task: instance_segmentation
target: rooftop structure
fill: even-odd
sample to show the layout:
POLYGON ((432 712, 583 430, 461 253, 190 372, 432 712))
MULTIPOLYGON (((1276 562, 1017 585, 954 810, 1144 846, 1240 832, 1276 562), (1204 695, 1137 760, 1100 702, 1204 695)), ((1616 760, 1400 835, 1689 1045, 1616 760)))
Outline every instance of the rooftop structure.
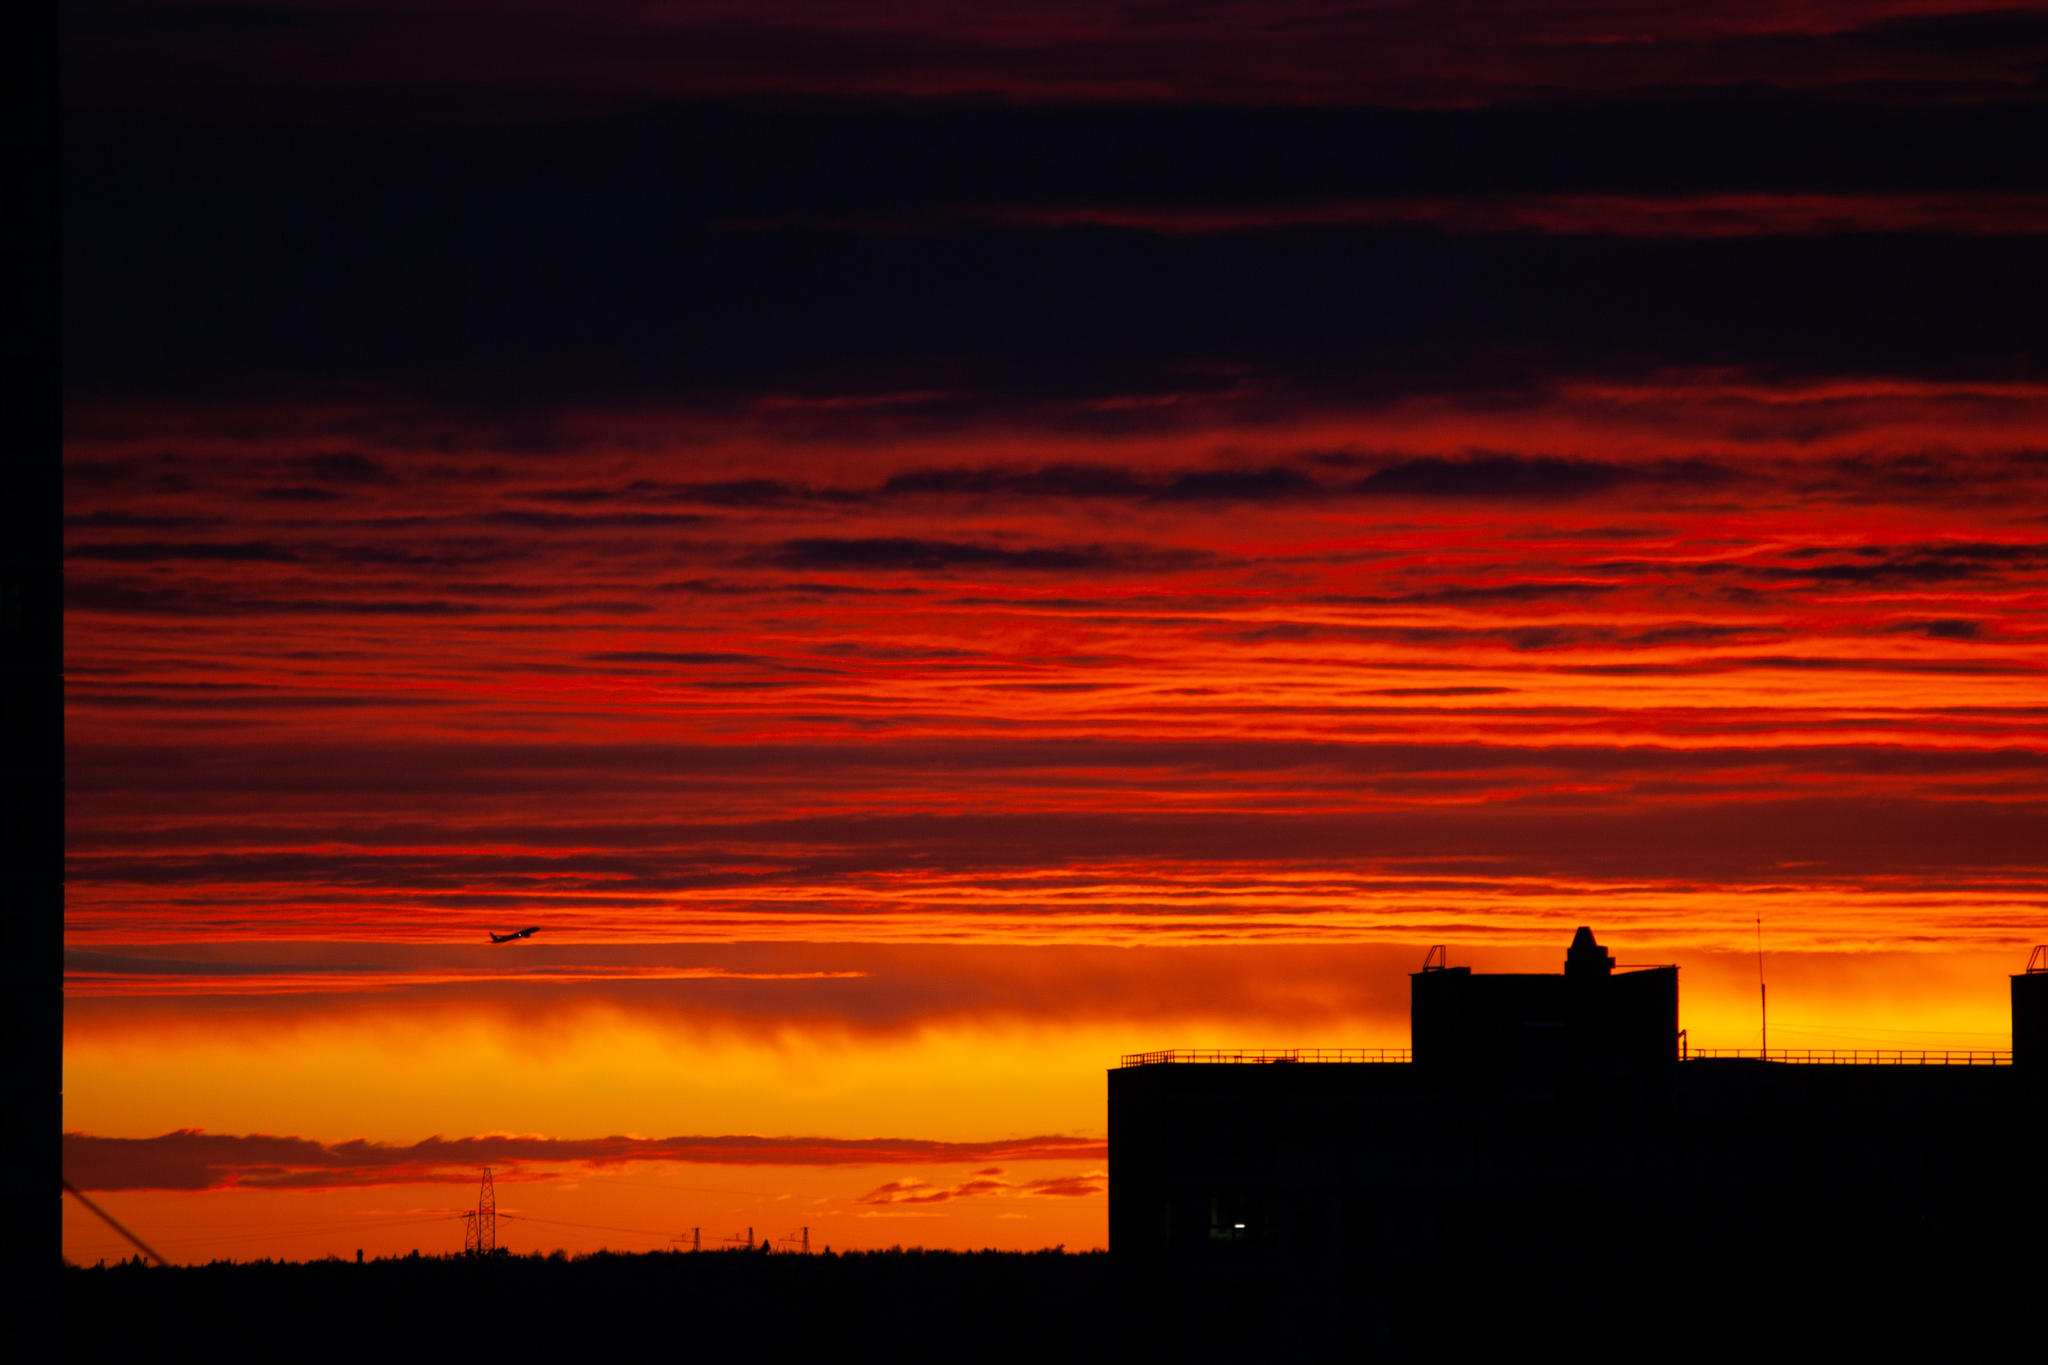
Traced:
POLYGON ((1602 1321, 1648 1326, 1681 1274, 1708 1285, 1742 1267, 1874 1286, 1912 1266, 1931 1283, 1971 1263, 1998 1215, 2048 1193, 2048 1142, 2041 1141, 2048 1066, 2048 951, 2012 980, 2014 1047, 2010 1052, 1697 1052, 1680 1031, 1677 967, 1619 967, 1589 928, 1578 929, 1558 974, 1484 974, 1447 964, 1440 949, 1411 978, 1412 1048, 1144 1052, 1109 1074, 1111 1246, 1136 1303, 1149 1306, 1164 1356, 1204 1357, 1229 1343, 1310 1349, 1378 1342, 1397 1356, 1420 1350, 1409 1314, 1455 1304, 1440 1328, 1472 1349, 1511 1345, 1500 1324, 1547 1314, 1594 1282, 1604 1287, 1602 1321))

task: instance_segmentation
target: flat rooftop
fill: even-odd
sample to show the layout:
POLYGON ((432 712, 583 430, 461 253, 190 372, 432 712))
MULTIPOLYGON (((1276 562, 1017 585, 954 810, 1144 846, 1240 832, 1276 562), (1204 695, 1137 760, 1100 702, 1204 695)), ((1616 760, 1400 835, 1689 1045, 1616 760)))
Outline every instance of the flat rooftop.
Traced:
MULTIPOLYGON (((1677 1060, 1681 1063, 1723 1061, 1736 1059, 1794 1064, 1949 1066, 2011 1066, 2013 1053, 2009 1050, 1890 1050, 1770 1049, 1767 1053, 1753 1049, 1690 1049, 1677 1060)), ((1219 1050, 1173 1049, 1122 1055, 1117 1069, 1170 1064, 1413 1064, 1411 1048, 1351 1049, 1337 1048, 1219 1050)))

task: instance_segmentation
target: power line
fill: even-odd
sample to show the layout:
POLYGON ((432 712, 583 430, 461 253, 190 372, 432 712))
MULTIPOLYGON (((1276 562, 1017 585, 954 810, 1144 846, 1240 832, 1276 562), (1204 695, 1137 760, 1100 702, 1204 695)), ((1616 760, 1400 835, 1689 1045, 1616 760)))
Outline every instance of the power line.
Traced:
POLYGON ((598 1230, 641 1234, 666 1238, 671 1238, 675 1235, 671 1232, 588 1224, 540 1218, 534 1216, 505 1213, 497 1216, 503 1218, 559 1226, 571 1227, 589 1230, 598 1230))
POLYGON ((285 1226, 272 1230, 192 1237, 176 1237, 161 1239, 163 1244, 178 1247, 195 1247, 261 1240, 271 1237, 316 1236, 323 1232, 372 1231, 450 1221, 462 1215, 444 1214, 428 1218, 419 1218, 370 1224, 348 1223, 285 1226))
POLYGON ((61 1178, 62 1190, 70 1194, 153 1261, 160 1267, 168 1267, 168 1262, 160 1254, 88 1198, 65 1178, 61 1178))

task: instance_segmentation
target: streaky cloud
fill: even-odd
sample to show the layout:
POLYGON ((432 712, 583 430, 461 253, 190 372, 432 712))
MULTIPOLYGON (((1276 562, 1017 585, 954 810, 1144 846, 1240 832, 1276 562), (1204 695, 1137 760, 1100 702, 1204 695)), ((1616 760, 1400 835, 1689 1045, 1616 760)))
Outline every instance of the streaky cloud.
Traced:
POLYGON ((565 1139, 508 1136, 436 1137, 405 1145, 359 1140, 329 1143, 288 1136, 218 1134, 183 1129, 146 1139, 114 1138, 71 1132, 64 1135, 65 1178, 85 1190, 207 1190, 240 1186, 302 1190, 421 1183, 473 1184, 477 1167, 491 1164, 513 1178, 536 1178, 650 1162, 754 1166, 839 1166, 964 1164, 994 1160, 1102 1160, 1107 1146, 1101 1139, 1049 1136, 981 1142, 752 1136, 565 1139))

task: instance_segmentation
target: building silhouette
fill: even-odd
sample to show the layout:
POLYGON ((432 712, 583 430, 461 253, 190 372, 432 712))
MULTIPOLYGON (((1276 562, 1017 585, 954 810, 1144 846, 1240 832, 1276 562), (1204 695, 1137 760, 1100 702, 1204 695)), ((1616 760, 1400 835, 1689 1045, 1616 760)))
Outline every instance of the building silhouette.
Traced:
POLYGON ((1657 1357, 1718 1358, 1810 1333, 1812 1349, 1895 1346, 1916 1336, 1949 1348, 1998 1317, 1998 1297, 2040 1293, 2045 1263, 2038 1216, 2048 1180, 2043 1101, 2048 1071, 2048 952, 2012 981, 2014 1039, 2011 1053, 1697 1053, 1679 1030, 1677 968, 1618 969, 1587 927, 1578 929, 1560 974, 1479 974, 1432 957, 1411 979, 1412 1050, 1136 1054, 1109 1074, 1111 1247, 1144 1344, 1165 1358, 1204 1358, 1217 1350, 1339 1349, 1343 1357, 1417 1359, 1528 1352, 1535 1333, 1561 1333, 1581 1358, 1657 1357))

